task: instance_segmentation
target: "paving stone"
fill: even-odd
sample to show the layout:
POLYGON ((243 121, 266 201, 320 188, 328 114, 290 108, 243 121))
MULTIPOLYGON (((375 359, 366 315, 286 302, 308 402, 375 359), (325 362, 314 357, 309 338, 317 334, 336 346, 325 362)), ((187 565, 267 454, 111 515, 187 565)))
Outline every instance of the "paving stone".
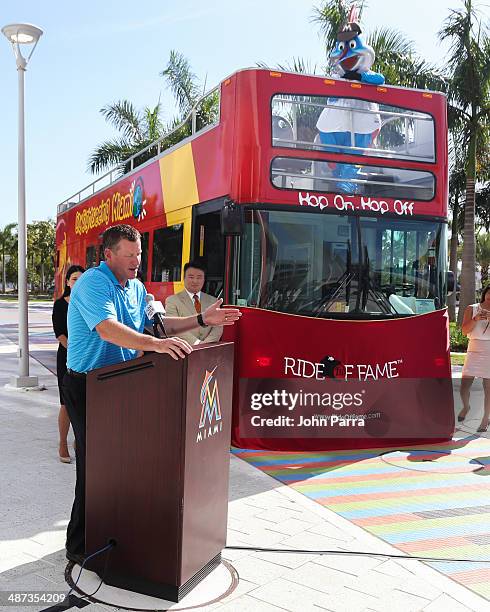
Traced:
POLYGON ((239 520, 247 520, 263 512, 263 508, 256 507, 248 505, 240 501, 236 500, 229 503, 228 512, 228 516, 234 519, 239 520))
MULTIPOLYGON (((375 567, 377 572, 381 574, 398 577, 405 576, 409 578, 413 578, 415 576, 414 572, 410 570, 410 566, 415 567, 414 562, 407 561, 405 565, 393 559, 386 560, 380 560, 377 566, 372 566, 375 567)), ((376 559, 374 556, 372 559, 376 559)))
POLYGON ((361 612, 369 605, 374 606, 379 602, 379 598, 375 596, 364 593, 362 593, 348 587, 343 587, 329 594, 330 604, 328 609, 334 612, 361 612))
POLYGON ((220 608, 224 612, 277 612, 285 610, 285 608, 279 607, 254 598, 253 596, 246 595, 220 608))
POLYGON ((346 542, 349 542, 354 540, 353 536, 342 530, 337 526, 333 524, 326 521, 324 521, 310 528, 307 530, 311 533, 317 534, 335 540, 346 542))
POLYGON ((391 592, 391 589, 399 590, 417 596, 422 595, 428 599, 436 599, 441 594, 441 590, 431 585, 429 581, 423 580, 414 575, 410 575, 405 569, 400 567, 400 571, 397 576, 394 572, 393 575, 383 574, 378 571, 379 568, 376 568, 359 577, 363 582, 377 584, 380 593, 384 593, 391 592))
POLYGON ((334 540, 330 538, 312 533, 308 530, 303 533, 289 537, 283 540, 282 543, 286 548, 292 548, 310 550, 318 550, 322 551, 335 550, 342 550, 341 545, 342 547, 343 542, 334 540))
POLYGON ((292 581, 325 593, 331 593, 341 587, 350 585, 354 586, 357 579, 356 575, 344 571, 340 571, 311 562, 309 562, 300 567, 283 574, 283 579, 292 581))
POLYGON ((252 528, 249 523, 246 528, 249 533, 241 532, 236 532, 232 530, 228 530, 229 539, 228 544, 231 545, 239 541, 244 545, 262 547, 280 547, 279 545, 287 536, 283 533, 266 528, 252 528))
POLYGON ((62 560, 58 565, 50 565, 39 570, 35 572, 35 575, 39 576, 47 580, 59 585, 66 585, 64 574, 65 569, 67 564, 66 560, 62 560))
POLYGON ((55 592, 68 592, 69 588, 67 584, 62 585, 53 583, 45 578, 36 574, 24 574, 26 575, 19 576, 4 582, 3 579, 0 583, 0 590, 15 591, 23 592, 28 591, 55 592))
MULTIPOLYGON (((465 606, 453 598, 446 594, 441 594, 439 597, 423 608, 423 612, 472 612, 471 608, 465 606)), ((489 606, 490 609, 490 603, 489 606)))
MULTIPOLYGON (((247 498, 243 499, 243 503, 249 506, 260 508, 265 510, 269 508, 277 505, 286 504, 288 500, 281 493, 274 490, 265 492, 255 495, 248 496, 247 498)), ((280 487, 285 485, 278 484, 280 487)))
POLYGON ((294 535, 303 533, 311 524, 298 519, 292 518, 281 522, 273 524, 270 529, 277 531, 286 535, 294 535))
POLYGON ((253 591, 252 597, 293 612, 318 612, 319 608, 327 610, 334 610, 331 606, 332 602, 330 597, 327 593, 312 589, 300 584, 291 582, 282 578, 280 578, 260 587, 253 591))
POLYGON ((314 557, 314 563, 341 571, 345 571, 351 574, 358 576, 383 564, 383 561, 370 557, 362 557, 347 555, 324 555, 314 557))
MULTIPOLYGON (((389 596, 382 596, 375 606, 368 604, 369 606, 374 608, 378 612, 419 612, 430 603, 430 600, 425 598, 395 590, 389 592, 389 596)), ((446 612, 453 612, 450 610, 446 610, 446 612)))
POLYGON ((243 595, 253 591, 258 588, 257 584, 247 580, 241 577, 236 588, 230 595, 223 599, 219 602, 223 605, 233 602, 239 598, 243 595))
POLYGON ((228 529, 231 529, 235 531, 247 533, 244 529, 243 523, 243 519, 239 519, 234 517, 229 516, 228 518, 228 522, 227 523, 228 529))
POLYGON ((271 581, 290 571, 289 568, 251 556, 237 560, 233 564, 234 568, 236 569, 240 577, 257 585, 261 585, 271 581))
POLYGON ((271 521, 275 523, 279 523, 284 521, 288 519, 298 519, 304 521, 304 514, 301 509, 291 508, 287 508, 283 506, 273 506, 262 512, 257 515, 257 517, 266 520, 271 521))
POLYGON ((253 554, 253 552, 247 550, 243 551, 241 550, 225 549, 222 553, 223 558, 229 561, 233 564, 235 560, 240 559, 244 557, 247 557, 253 554))
POLYGON ((11 554, 8 558, 0 559, 0 577, 7 579, 15 579, 16 577, 35 573, 37 569, 49 565, 40 560, 36 559, 30 555, 20 552, 17 554, 11 554))
POLYGON ((272 553, 260 552, 255 552, 252 557, 261 559, 292 569, 299 567, 312 560, 312 556, 307 554, 289 553, 291 552, 284 553, 270 552, 272 553))

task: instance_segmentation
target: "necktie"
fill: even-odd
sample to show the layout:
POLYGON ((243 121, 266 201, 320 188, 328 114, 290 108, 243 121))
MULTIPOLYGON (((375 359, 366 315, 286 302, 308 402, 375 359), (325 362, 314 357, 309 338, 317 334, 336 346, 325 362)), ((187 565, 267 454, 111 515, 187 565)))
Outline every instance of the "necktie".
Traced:
POLYGON ((193 297, 195 308, 195 309, 198 314, 201 313, 201 303, 197 294, 194 294, 193 297))

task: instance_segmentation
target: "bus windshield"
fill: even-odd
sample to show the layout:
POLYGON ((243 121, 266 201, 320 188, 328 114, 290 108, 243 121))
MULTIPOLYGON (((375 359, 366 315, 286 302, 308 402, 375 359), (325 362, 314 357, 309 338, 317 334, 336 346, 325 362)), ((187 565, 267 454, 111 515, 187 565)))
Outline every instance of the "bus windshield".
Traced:
POLYGON ((247 210, 245 217, 245 230, 237 244, 239 250, 238 265, 235 274, 235 292, 237 304, 302 315, 329 318, 363 318, 398 317, 423 313, 445 307, 446 279, 446 225, 440 221, 411 220, 362 216, 257 210, 247 210))

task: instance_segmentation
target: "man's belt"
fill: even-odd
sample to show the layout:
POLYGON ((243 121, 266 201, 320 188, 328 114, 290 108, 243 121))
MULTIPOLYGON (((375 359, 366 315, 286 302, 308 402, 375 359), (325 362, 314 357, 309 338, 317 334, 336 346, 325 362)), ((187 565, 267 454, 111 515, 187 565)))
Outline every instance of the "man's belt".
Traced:
POLYGON ((75 378, 79 378, 84 379, 88 376, 87 375, 86 373, 82 373, 69 369, 67 369, 67 373, 71 376, 75 378))

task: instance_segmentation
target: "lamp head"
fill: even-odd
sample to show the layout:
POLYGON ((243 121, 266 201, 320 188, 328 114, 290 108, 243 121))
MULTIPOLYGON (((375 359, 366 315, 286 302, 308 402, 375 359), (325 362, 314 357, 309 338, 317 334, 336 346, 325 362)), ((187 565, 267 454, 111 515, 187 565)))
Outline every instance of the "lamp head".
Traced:
POLYGON ((2 32, 12 45, 16 59, 18 69, 25 70, 27 64, 30 59, 39 40, 43 33, 43 29, 31 24, 8 24, 1 29, 2 32), (21 52, 21 45, 33 45, 27 58, 24 58, 21 52))
POLYGON ((3 27, 1 31, 12 44, 33 44, 37 42, 43 33, 43 29, 31 24, 10 24, 3 27))

